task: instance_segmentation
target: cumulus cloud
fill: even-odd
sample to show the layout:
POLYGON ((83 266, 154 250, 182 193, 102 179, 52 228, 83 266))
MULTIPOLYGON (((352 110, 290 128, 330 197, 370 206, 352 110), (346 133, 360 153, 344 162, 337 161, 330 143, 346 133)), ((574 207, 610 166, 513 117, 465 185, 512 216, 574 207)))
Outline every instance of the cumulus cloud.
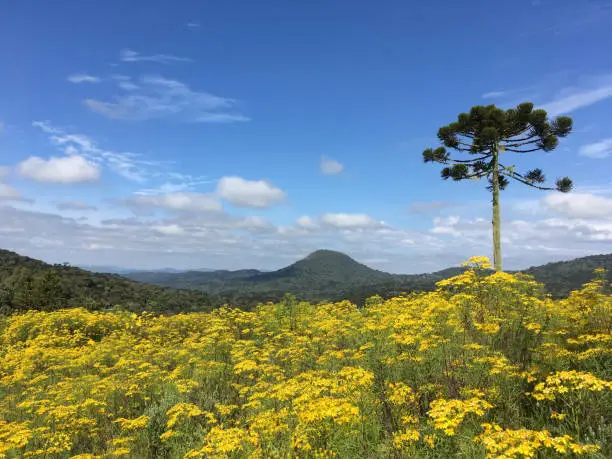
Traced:
POLYGON ((143 76, 137 85, 125 79, 119 81, 123 89, 130 90, 114 97, 112 101, 106 101, 95 99, 87 99, 83 102, 91 110, 109 118, 123 120, 141 120, 165 118, 173 117, 184 121, 208 123, 228 123, 249 121, 249 118, 236 111, 237 102, 232 99, 218 96, 205 92, 193 90, 187 85, 179 81, 156 76, 143 76))
POLYGON ((335 160, 322 156, 320 163, 320 171, 325 175, 337 175, 343 172, 344 168, 343 164, 335 160))
POLYGON ((66 184, 96 181, 100 175, 99 167, 82 156, 74 155, 63 157, 52 157, 49 159, 45 159, 35 156, 30 157, 18 164, 17 169, 21 176, 40 182, 66 184))
POLYGON ((375 220, 366 214, 360 213, 351 214, 347 213, 324 213, 320 219, 323 224, 339 228, 347 229, 364 228, 380 226, 383 223, 375 220))
POLYGON ((220 179, 217 186, 216 192, 220 197, 234 205, 240 207, 263 208, 286 201, 286 193, 269 182, 264 180, 249 180, 236 176, 227 176, 220 179))
POLYGON ((416 240, 417 233, 399 229, 376 228, 366 231, 359 228, 336 228, 329 226, 317 231, 285 231, 261 217, 254 215, 244 217, 232 216, 222 212, 198 213, 178 213, 167 218, 110 218, 97 224, 52 214, 5 207, 2 212, 4 218, 0 225, 0 247, 54 262, 68 261, 74 264, 92 264, 92 251, 96 251, 95 264, 111 264, 136 268, 166 267, 235 269, 253 267, 263 269, 276 269, 287 265, 315 250, 326 247, 342 251, 358 259, 384 258, 390 261, 386 268, 402 271, 431 269, 432 262, 443 265, 449 260, 426 256, 437 250, 432 244, 432 238, 426 235, 419 238, 420 244, 409 247, 409 253, 402 251, 409 246, 399 241, 410 238, 416 240), (412 262, 402 267, 402 259, 412 262))
POLYGON ((546 207, 560 214, 572 219, 608 219, 612 221, 612 198, 585 193, 568 193, 566 194, 558 193, 547 195, 544 199, 544 203, 546 207))
POLYGON ((102 81, 99 77, 93 76, 86 74, 80 73, 82 74, 73 74, 67 77, 67 81, 78 84, 81 83, 98 83, 102 81))
MULTIPOLYGON (((548 258, 557 260, 612 251, 612 219, 608 218, 600 220, 591 220, 582 218, 570 219, 548 218, 533 221, 513 220, 502 222, 502 248, 505 258, 512 260, 515 266, 519 261, 524 267, 528 260, 530 264, 537 264, 548 258)), ((469 251, 473 255, 478 253, 491 254, 491 222, 482 218, 470 219, 451 217, 434 219, 434 225, 430 232, 449 242, 449 249, 469 256, 469 251), (457 247, 451 245, 461 241, 457 247)))
POLYGON ((612 138, 608 138, 598 142, 596 142, 582 146, 579 150, 580 155, 596 159, 603 159, 608 157, 612 155, 612 138))
POLYGON ((143 55, 133 50, 129 49, 122 49, 120 53, 119 59, 124 62, 132 62, 147 61, 159 63, 164 64, 169 64, 175 62, 191 62, 193 59, 171 55, 161 54, 147 55, 143 55))
POLYGON ((455 228, 461 219, 457 216, 449 216, 447 217, 438 217, 434 218, 434 225, 431 231, 434 234, 448 234, 456 236, 460 236, 462 234, 455 228))
POLYGON ((192 192, 176 192, 149 196, 143 195, 132 198, 129 202, 138 205, 156 207, 173 211, 196 212, 216 212, 222 210, 222 205, 214 195, 192 192))
MULTIPOLYGON (((156 267, 237 269, 244 268, 276 269, 287 265, 317 249, 328 248, 345 252, 360 261, 377 259, 378 268, 393 272, 408 273, 429 272, 455 265, 474 255, 491 255, 491 225, 489 219, 468 219, 457 217, 437 220, 436 227, 451 229, 433 232, 381 225, 368 226, 372 218, 353 218, 347 227, 347 219, 332 219, 338 226, 324 224, 321 218, 301 218, 293 227, 276 227, 264 218, 254 215, 244 217, 229 215, 223 212, 179 212, 163 217, 112 218, 93 224, 96 219, 88 220, 26 210, 4 205, 1 210, 3 218, 0 224, 0 247, 54 262, 68 261, 74 264, 91 264, 94 250, 96 264, 111 264, 134 268, 152 268, 156 267)), ((506 269, 522 268, 547 262, 612 251, 612 222, 610 218, 598 220, 555 218, 547 218, 533 221, 517 220, 503 221, 502 243, 506 269)))

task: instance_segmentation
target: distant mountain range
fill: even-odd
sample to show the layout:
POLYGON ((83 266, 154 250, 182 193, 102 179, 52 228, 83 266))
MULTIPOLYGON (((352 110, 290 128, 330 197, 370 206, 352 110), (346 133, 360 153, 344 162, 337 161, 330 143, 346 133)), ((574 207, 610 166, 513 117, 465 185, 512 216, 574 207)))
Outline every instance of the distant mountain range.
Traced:
MULTIPOLYGON (((392 274, 372 269, 342 253, 328 250, 319 250, 285 268, 266 273, 256 270, 221 271, 172 273, 139 272, 125 275, 130 279, 174 288, 195 289, 233 301, 237 305, 279 300, 286 293, 291 293, 303 299, 312 301, 348 299, 360 303, 366 298, 376 294, 390 296, 404 292, 433 289, 437 281, 459 274, 464 268, 454 267, 431 273, 412 275, 392 274)), ((530 268, 522 271, 534 276, 536 280, 545 284, 549 292, 557 297, 565 295, 593 278, 593 269, 601 267, 608 268, 608 276, 612 281, 612 254, 585 257, 565 262, 552 263, 542 266, 530 268)))
MULTIPOLYGON (((222 304, 249 308, 261 302, 279 301, 287 292, 307 301, 334 301, 346 299, 361 305, 366 299, 377 294, 387 298, 407 292, 432 290, 437 281, 461 273, 464 268, 454 267, 432 273, 416 275, 396 275, 372 269, 341 253, 327 250, 316 251, 305 258, 277 271, 265 272, 253 269, 230 271, 226 270, 171 272, 167 270, 130 272, 122 275, 96 273, 70 266, 49 264, 5 250, 0 250, 0 312, 29 309, 50 309, 83 306, 93 310, 118 306, 131 311, 181 312, 211 309, 222 304)), ((530 268, 523 271, 534 276, 537 281, 542 282, 554 297, 565 296, 593 278, 594 268, 608 268, 607 278, 612 282, 612 254, 592 256, 530 268)))
MULTIPOLYGON (((110 265, 79 265, 78 268, 84 269, 96 273, 117 274, 124 275, 122 274, 143 273, 171 273, 175 274, 187 272, 189 270, 170 268, 148 269, 133 269, 110 265)), ((198 270, 198 272, 216 271, 213 269, 207 269, 203 268, 198 270)))

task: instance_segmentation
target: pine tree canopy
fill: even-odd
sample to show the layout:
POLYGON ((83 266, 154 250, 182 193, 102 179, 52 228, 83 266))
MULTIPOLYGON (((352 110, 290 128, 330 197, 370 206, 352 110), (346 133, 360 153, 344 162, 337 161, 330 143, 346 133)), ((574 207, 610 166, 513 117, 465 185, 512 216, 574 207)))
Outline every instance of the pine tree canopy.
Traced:
MULTIPOLYGON (((537 151, 552 151, 557 147, 559 138, 567 136, 572 131, 572 118, 562 116, 550 121, 545 110, 534 109, 532 103, 525 102, 512 109, 504 110, 493 105, 472 107, 469 113, 458 114, 457 121, 439 129, 438 137, 443 145, 435 149, 429 148, 423 152, 424 162, 436 162, 445 165, 441 172, 442 178, 456 180, 488 178, 490 183, 494 165, 494 154, 507 152, 526 154, 537 151), (464 154, 462 159, 451 157, 451 152, 464 154)), ((509 183, 511 179, 538 189, 546 190, 571 191, 573 184, 568 177, 557 179, 555 187, 545 187, 545 175, 541 169, 535 169, 522 173, 516 172, 514 165, 504 165, 500 155, 499 164, 499 181, 500 189, 504 189, 509 183)))

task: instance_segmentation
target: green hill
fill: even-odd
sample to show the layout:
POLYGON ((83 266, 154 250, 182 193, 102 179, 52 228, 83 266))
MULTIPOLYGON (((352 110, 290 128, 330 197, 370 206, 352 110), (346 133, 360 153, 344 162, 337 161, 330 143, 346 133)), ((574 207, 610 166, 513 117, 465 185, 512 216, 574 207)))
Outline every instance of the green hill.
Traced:
MULTIPOLYGON (((347 299, 361 306, 370 296, 379 295, 387 298, 407 292, 433 290, 436 282, 460 273, 464 268, 454 267, 432 273, 413 275, 390 274, 367 267, 342 253, 328 250, 319 250, 284 268, 270 272, 262 272, 254 269, 233 271, 140 272, 123 275, 93 273, 82 269, 64 265, 52 265, 0 249, 0 312, 24 309, 55 309, 61 307, 85 306, 90 309, 103 309, 117 306, 134 311, 181 312, 211 309, 222 304, 249 308, 259 303, 281 300, 288 292, 300 299, 316 302, 347 299)), ((612 254, 592 256, 530 268, 522 271, 534 276, 537 281, 544 283, 548 291, 555 297, 565 296, 593 278, 594 268, 608 268, 607 278, 612 282, 612 254)))
POLYGON ((585 283, 593 279, 593 273, 596 268, 605 268, 607 271, 606 275, 609 282, 612 283, 612 254, 600 255, 589 256, 567 261, 549 263, 541 266, 531 267, 521 272, 534 276, 535 280, 546 285, 547 290, 555 297, 566 297, 571 291, 576 289, 585 283))
POLYGON ((157 273, 153 272, 127 274, 129 278, 175 288, 192 288, 202 290, 220 297, 227 303, 242 306, 251 306, 260 302, 279 301, 287 292, 307 301, 332 301, 348 299, 362 305, 368 297, 380 294, 387 297, 410 291, 432 290, 437 281, 461 272, 462 268, 449 268, 438 273, 414 275, 396 275, 376 270, 358 262, 347 255, 340 252, 328 250, 317 250, 306 257, 284 268, 270 272, 262 272, 255 270, 174 273, 157 273))
POLYGON ((232 271, 226 270, 204 271, 188 271, 176 273, 153 271, 140 271, 123 274, 123 276, 135 281, 156 284, 179 289, 196 289, 203 284, 224 283, 231 280, 248 278, 262 273, 261 271, 253 269, 246 269, 232 271))
POLYGON ((188 290, 175 290, 158 286, 139 283, 117 275, 93 273, 82 269, 64 265, 52 265, 8 251, 0 249, 0 312, 28 309, 41 309, 50 310, 62 307, 75 307, 82 306, 91 309, 104 309, 119 305, 125 309, 133 311, 143 310, 165 312, 172 312, 202 310, 211 310, 215 304, 207 293, 188 290))
MULTIPOLYGON (((464 268, 453 267, 432 273, 413 275, 390 274, 370 268, 339 252, 327 250, 318 250, 287 267, 274 271, 265 273, 255 270, 172 273, 137 273, 126 275, 131 278, 169 287, 198 289, 221 297, 225 302, 240 306, 249 306, 262 302, 279 300, 288 292, 304 300, 319 301, 348 299, 361 305, 367 298, 377 294, 386 297, 399 295, 405 292, 431 290, 437 281, 459 274, 464 268)), ((555 297, 565 296, 593 278, 593 269, 600 267, 608 268, 608 277, 612 277, 612 255, 598 255, 530 268, 522 271, 534 276, 536 280, 545 284, 548 291, 555 297)))
POLYGON ((274 282, 281 284, 288 280, 295 281, 310 285, 314 283, 321 285, 327 284, 334 285, 350 282, 355 283, 373 283, 392 279, 393 275, 370 268, 356 261, 347 255, 340 252, 328 250, 318 250, 291 265, 276 271, 258 274, 248 278, 246 280, 253 283, 274 282))

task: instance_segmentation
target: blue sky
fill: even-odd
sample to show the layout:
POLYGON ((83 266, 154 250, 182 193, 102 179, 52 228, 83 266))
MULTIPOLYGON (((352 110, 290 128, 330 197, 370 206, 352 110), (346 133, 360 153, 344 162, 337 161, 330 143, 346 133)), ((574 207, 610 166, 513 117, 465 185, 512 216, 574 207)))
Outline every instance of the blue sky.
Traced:
POLYGON ((421 162, 422 149, 436 145, 436 130, 473 105, 494 103, 505 108, 528 99, 553 114, 573 116, 575 130, 553 153, 538 153, 515 161, 518 167, 541 166, 551 179, 569 174, 578 185, 571 195, 546 194, 512 184, 502 196, 504 249, 509 269, 612 250, 612 134, 608 117, 612 110, 612 2, 603 0, 423 2, 386 1, 284 2, 193 1, 101 2, 64 1, 54 3, 26 0, 0 4, 0 98, 0 247, 52 261, 148 268, 248 267, 279 268, 318 248, 339 249, 374 267, 395 272, 424 272, 454 264, 473 254, 490 254, 490 199, 483 183, 452 183, 439 180, 439 168, 421 162))

